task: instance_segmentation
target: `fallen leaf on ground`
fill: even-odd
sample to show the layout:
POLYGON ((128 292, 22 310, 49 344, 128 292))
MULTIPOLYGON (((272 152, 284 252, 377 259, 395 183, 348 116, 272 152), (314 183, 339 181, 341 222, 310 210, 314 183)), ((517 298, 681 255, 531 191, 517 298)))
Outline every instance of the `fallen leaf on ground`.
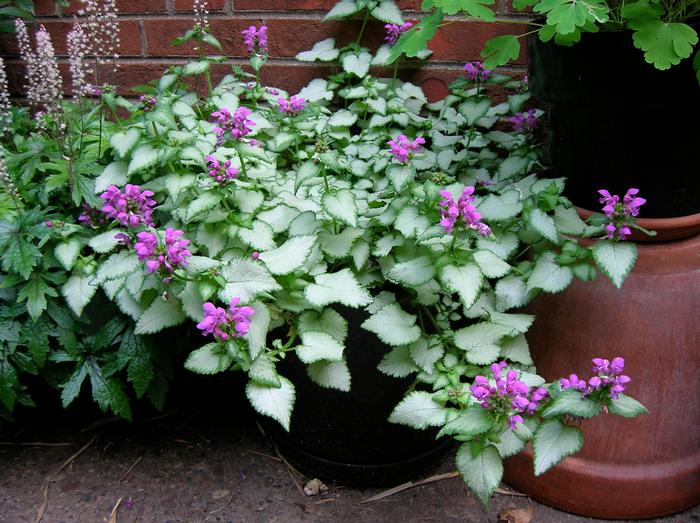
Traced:
POLYGON ((529 523, 534 515, 534 507, 528 507, 526 508, 513 508, 504 510, 498 513, 499 523, 529 523))
POLYGON ((318 479, 314 478, 305 485, 303 489, 305 496, 315 496, 320 493, 324 493, 328 491, 328 487, 318 479))
POLYGON ((219 499, 225 498, 230 495, 230 490, 226 489, 223 489, 219 490, 215 490, 212 494, 212 498, 216 500, 219 499))

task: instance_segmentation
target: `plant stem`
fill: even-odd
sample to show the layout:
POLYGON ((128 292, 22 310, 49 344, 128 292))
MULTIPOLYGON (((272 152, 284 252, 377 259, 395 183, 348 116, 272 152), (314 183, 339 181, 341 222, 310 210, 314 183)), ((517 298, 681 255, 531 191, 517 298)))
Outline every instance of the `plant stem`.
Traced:
POLYGON ((357 38, 355 44, 359 45, 363 36, 368 20, 369 16, 369 10, 365 9, 365 14, 363 22, 357 38))

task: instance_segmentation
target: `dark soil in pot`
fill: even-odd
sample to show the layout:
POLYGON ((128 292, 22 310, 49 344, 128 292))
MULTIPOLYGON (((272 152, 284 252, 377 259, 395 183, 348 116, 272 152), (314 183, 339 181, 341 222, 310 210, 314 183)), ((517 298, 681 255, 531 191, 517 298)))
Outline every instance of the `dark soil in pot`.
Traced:
POLYGON ((382 374, 376 367, 388 349, 375 335, 362 329, 359 325, 368 317, 365 312, 342 307, 337 309, 349 322, 349 331, 345 352, 352 380, 351 390, 347 392, 320 388, 307 377, 305 366, 294 356, 289 357, 278 365, 279 372, 295 383, 297 396, 288 434, 277 423, 264 420, 265 427, 272 435, 284 456, 299 469, 323 479, 349 485, 377 486, 398 484, 414 478, 440 463, 440 458, 452 447, 450 439, 435 440, 436 431, 422 431, 387 422, 389 415, 413 382, 413 377, 397 379, 382 374))
POLYGON ((700 90, 690 58, 666 71, 660 71, 644 61, 642 52, 633 46, 631 32, 584 33, 580 42, 569 48, 531 38, 528 43, 529 83, 532 93, 538 98, 550 103, 550 155, 554 175, 568 177, 565 194, 579 207, 599 209, 597 189, 605 188, 621 196, 629 187, 636 187, 648 201, 643 210, 644 216, 654 218, 682 216, 700 212, 700 179, 698 175, 697 148, 700 141, 700 90))

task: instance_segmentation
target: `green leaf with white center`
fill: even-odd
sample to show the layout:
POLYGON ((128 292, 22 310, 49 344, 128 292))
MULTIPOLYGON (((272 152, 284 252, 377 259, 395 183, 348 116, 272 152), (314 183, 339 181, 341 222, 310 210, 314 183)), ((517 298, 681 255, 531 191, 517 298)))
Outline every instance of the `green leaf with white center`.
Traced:
POLYGON ((177 200, 182 192, 188 189, 194 185, 196 181, 196 176, 189 174, 182 175, 178 174, 169 174, 164 179, 164 185, 169 195, 173 201, 177 200))
POLYGON ((288 274, 298 269, 303 266, 316 243, 316 236, 298 236, 291 238, 279 247, 275 249, 261 253, 259 259, 263 261, 270 272, 275 275, 281 275, 288 274))
POLYGON ((127 292, 126 288, 118 292, 115 298, 116 304, 123 313, 131 317, 136 322, 145 309, 127 292))
POLYGON ((241 189, 237 189, 232 198, 239 209, 244 213, 253 213, 259 209, 264 202, 264 196, 261 192, 241 189))
POLYGON ((560 205, 555 208, 553 217, 554 223, 559 231, 564 234, 575 235, 580 235, 584 233, 587 228, 586 224, 579 216, 574 207, 565 207, 560 205))
POLYGON ((186 318, 178 304, 171 300, 165 300, 159 296, 154 299, 149 308, 144 311, 136 323, 134 331, 135 334, 152 334, 160 331, 166 328, 178 325, 184 322, 186 318))
POLYGON ((191 222, 196 218, 201 217, 213 209, 218 205, 222 198, 219 193, 212 191, 207 191, 190 202, 188 206, 184 209, 183 216, 183 220, 186 222, 191 222))
POLYGON ((540 425, 534 435, 533 441, 534 457, 534 471, 536 476, 539 476, 557 464, 565 457, 573 454, 579 451, 583 445, 583 434, 577 427, 565 426, 558 420, 549 420, 540 425))
POLYGON ((327 13, 323 19, 323 21, 334 20, 339 20, 348 17, 348 16, 357 12, 364 8, 364 5, 359 3, 354 0, 342 0, 335 4, 331 10, 327 13))
POLYGON ((137 129, 130 129, 127 131, 113 134, 110 138, 110 144, 115 150, 120 158, 124 158, 140 139, 140 131, 137 129))
POLYGON ((465 351, 468 362, 478 365, 487 365, 493 363, 499 357, 501 348, 498 342, 505 336, 509 336, 513 332, 511 328, 488 322, 483 322, 454 331, 454 342, 457 347, 465 351))
POLYGON ((430 339, 422 338, 408 346, 410 357, 420 369, 429 374, 433 373, 435 364, 444 356, 444 349, 442 343, 437 339, 430 339))
POLYGON ((528 292, 538 288, 550 293, 557 293, 569 286, 573 279, 573 273, 570 267, 566 266, 559 266, 556 262, 554 253, 550 252, 545 252, 537 261, 533 271, 528 280, 527 287, 528 292))
POLYGON ((434 277, 436 272, 433 260, 428 256, 421 256, 405 262, 398 263, 391 268, 386 277, 393 281, 410 287, 422 285, 430 280, 434 277))
POLYGON ((469 99, 461 104, 458 108, 458 112, 465 117, 468 126, 472 126, 480 119, 486 115, 491 106, 491 101, 485 97, 481 99, 469 99))
POLYGON ((499 485, 503 475, 503 464, 499 453, 495 446, 489 444, 482 449, 475 455, 472 451, 470 443, 465 443, 459 449, 456 456, 456 463, 458 471, 469 488, 481 501, 486 506, 490 498, 499 485))
POLYGON ((278 132, 272 139, 267 141, 266 145, 268 149, 274 152, 281 152, 287 149, 294 143, 296 139, 296 135, 292 133, 284 132, 278 132))
POLYGON ((621 393, 617 399, 612 399, 608 407, 609 412, 612 414, 621 416, 627 418, 633 418, 642 414, 648 414, 649 412, 645 406, 636 400, 621 393))
POLYGON ((277 206, 269 210, 261 212, 257 215, 257 218, 267 223, 277 235, 287 230, 290 224, 300 213, 300 211, 292 207, 285 205, 277 205, 277 206))
POLYGON ((363 231, 358 228, 348 227, 338 234, 334 234, 327 232, 323 232, 318 235, 321 249, 332 258, 343 258, 350 255, 351 250, 355 241, 363 235, 363 231))
POLYGON ((404 186, 409 182, 413 180, 415 176, 415 172, 410 165, 394 164, 387 169, 387 177, 392 183, 396 191, 401 191, 404 186))
POLYGON ((314 311, 306 311, 299 317, 298 328, 301 333, 312 331, 323 332, 342 342, 346 339, 348 332, 348 323, 338 312, 330 308, 325 308, 321 313, 314 311))
POLYGON ((248 348, 251 358, 255 358, 265 349, 271 319, 271 315, 267 306, 261 302, 257 301, 249 304, 254 309, 254 313, 250 320, 248 331, 245 337, 248 343, 248 348))
POLYGON ((520 53, 520 44, 516 35, 504 35, 489 39, 484 46, 481 55, 484 59, 483 64, 485 68, 490 69, 505 65, 511 60, 517 59, 520 53))
POLYGON ((328 38, 318 42, 313 46, 311 50, 298 53, 296 56, 297 61, 312 62, 317 60, 322 61, 331 61, 338 58, 340 51, 335 48, 335 38, 328 38))
MULTIPOLYGON (((499 435, 499 442, 495 444, 500 456, 504 459, 512 456, 520 452, 526 446, 526 441, 518 437, 514 431, 509 428, 499 435)), ((518 427, 523 426, 520 423, 518 427)))
POLYGON ((425 216, 421 215, 415 206, 406 206, 398 214, 394 223, 394 228, 403 234, 405 237, 410 238, 417 237, 428 229, 431 224, 430 220, 425 216))
POLYGON ((403 311, 399 305, 395 303, 391 303, 386 305, 373 314, 366 320, 361 325, 364 329, 374 333, 386 344, 394 346, 406 345, 415 342, 420 338, 421 330, 416 324, 416 316, 403 311))
POLYGON ((82 243, 77 239, 70 239, 65 242, 58 244, 54 249, 54 253, 56 257, 61 264, 67 271, 71 270, 82 247, 82 243))
POLYGON ((552 400, 542 413, 543 417, 548 418, 559 417, 566 414, 583 418, 590 418, 600 413, 601 408, 598 403, 590 399, 584 397, 580 391, 573 389, 568 389, 563 391, 552 400))
POLYGON ((188 260, 187 272, 191 274, 200 274, 209 271, 218 267, 222 264, 219 261, 214 259, 202 256, 190 256, 188 260))
POLYGON ((424 429, 443 425, 448 411, 445 407, 433 400, 431 393, 420 391, 413 391, 403 398, 401 402, 395 407, 389 417, 389 422, 409 426, 418 429, 424 429))
POLYGON ((73 274, 62 287, 62 292, 69 306, 76 316, 80 316, 85 306, 90 302, 98 287, 92 276, 85 276, 73 274))
POLYGON ((94 252, 102 254, 106 253, 114 249, 119 243, 118 239, 115 237, 118 231, 110 230, 92 237, 88 242, 88 244, 94 252))
POLYGON ((100 193, 106 190, 109 186, 114 185, 118 187, 124 186, 127 182, 127 173, 128 165, 122 161, 116 161, 107 165, 103 171, 95 180, 95 192, 100 193))
POLYGON ((503 359, 507 359, 513 362, 525 365, 533 365, 534 363, 531 357, 529 347, 526 338, 523 334, 520 334, 512 338, 508 338, 502 343, 500 357, 503 359))
POLYGON ((380 0, 379 4, 370 11, 371 15, 380 20, 389 24, 402 25, 404 22, 401 11, 393 0, 380 0))
POLYGON ((322 196, 321 203, 324 210, 331 216, 353 227, 357 226, 357 207, 353 193, 349 190, 340 190, 334 193, 326 193, 322 196))
POLYGON ((295 191, 297 191, 306 180, 312 179, 320 175, 321 169, 319 164, 311 160, 310 160, 303 163, 298 169, 296 173, 295 184, 295 191))
POLYGON ((510 271, 511 266, 498 256, 489 250, 478 250, 473 254, 474 260, 481 271, 487 278, 500 278, 506 275, 510 271))
POLYGON ((183 291, 179 295, 183 310, 190 319, 198 323, 202 319, 203 313, 203 305, 204 301, 200 292, 199 287, 195 282, 190 281, 185 284, 183 291))
POLYGON ((295 400, 295 389, 293 384, 286 378, 279 376, 280 383, 280 387, 272 387, 260 385, 253 381, 249 381, 246 387, 246 395, 254 409, 259 413, 270 417, 279 422, 285 430, 289 431, 291 416, 295 400))
POLYGON ((535 316, 527 314, 508 314, 494 311, 490 313, 490 321, 511 329, 516 333, 525 333, 533 323, 535 316))
POLYGON ((148 169, 156 164, 159 160, 161 155, 161 151, 152 147, 147 144, 138 146, 132 153, 127 171, 127 175, 131 175, 138 172, 148 169))
POLYGON ((508 259, 516 250, 519 244, 519 240, 516 234, 512 232, 500 232, 500 231, 487 237, 480 236, 477 240, 477 245, 480 249, 489 250, 504 260, 508 259))
MULTIPOLYGON (((390 60, 392 49, 391 45, 384 44, 378 48, 373 59, 372 60, 371 65, 376 66, 386 66, 391 64, 390 60)), ((384 111, 377 111, 384 115, 384 111)))
POLYGON ((364 241, 358 241, 352 248, 350 253, 353 259, 353 263, 357 271, 361 270, 365 265, 369 259, 370 252, 370 248, 368 243, 364 241))
POLYGON ((527 220, 530 225, 545 238, 556 244, 559 242, 558 233, 553 218, 539 208, 535 208, 531 212, 527 214, 527 220))
POLYGON ((330 101, 333 97, 333 92, 328 87, 327 81, 323 79, 314 79, 298 93, 299 97, 303 98, 308 102, 316 102, 322 100, 330 101))
POLYGON ((410 356, 409 349, 407 346, 401 346, 393 349, 384 355, 377 367, 379 371, 387 375, 397 378, 402 378, 420 370, 415 364, 410 356))
POLYGON ((224 287, 218 294, 219 298, 226 303, 230 302, 234 297, 239 297, 242 303, 247 303, 253 300, 257 295, 282 289, 263 264, 255 262, 251 260, 242 258, 233 260, 226 265, 221 270, 221 275, 227 284, 224 287))
POLYGON ((470 438, 483 433, 489 430, 493 424, 488 415, 488 411, 479 405, 472 405, 464 410, 455 418, 444 426, 440 431, 436 437, 438 438, 445 435, 458 435, 470 438))
POLYGON ((304 293, 305 298, 312 304, 319 307, 327 305, 331 303, 340 303, 349 307, 357 308, 365 306, 373 301, 367 290, 360 286, 355 276, 350 269, 346 268, 340 271, 332 273, 322 274, 315 276, 315 283, 306 286, 304 293))
POLYGON ((531 160, 527 158, 518 156, 510 156, 500 163, 497 175, 499 181, 504 181, 521 174, 525 172, 529 165, 531 160))
POLYGON ((520 195, 518 191, 509 190, 500 195, 496 195, 492 194, 485 197, 478 205, 478 209, 482 216, 483 220, 488 221, 503 221, 508 220, 518 215, 522 210, 522 204, 520 201, 520 195))
POLYGON ((501 279, 497 282, 495 287, 496 303, 496 309, 500 312, 504 312, 510 309, 523 306, 529 302, 537 291, 534 290, 528 291, 526 283, 520 276, 515 275, 511 275, 501 279))
POLYGON ((357 120, 358 116, 350 111, 346 110, 341 110, 336 112, 329 118, 328 123, 330 126, 337 127, 348 127, 354 124, 357 120))
POLYGON ((261 353, 253 361, 247 374, 251 380, 256 383, 263 386, 275 387, 276 388, 282 386, 274 363, 267 354, 261 353))
POLYGON ((231 356, 216 343, 209 343, 191 352, 184 365, 187 370, 200 374, 205 374, 209 375, 218 373, 227 370, 233 361, 231 356))
POLYGON ((201 60, 199 61, 193 61, 189 62, 184 66, 182 70, 182 74, 186 76, 190 76, 199 75, 205 73, 210 67, 210 63, 207 61, 201 60))
POLYGON ((368 99, 364 102, 376 113, 382 114, 382 115, 386 113, 387 103, 384 98, 378 98, 374 99, 368 99))
POLYGON ((594 244, 592 248, 594 260, 599 269, 610 278, 612 282, 617 288, 621 287, 624 281, 631 271, 637 258, 637 248, 635 244, 630 242, 616 242, 609 240, 600 240, 594 244))
POLYGON ((326 361, 340 361, 343 357, 344 345, 334 337, 324 332, 314 331, 305 331, 301 333, 301 345, 296 347, 296 352, 300 360, 308 364, 323 360, 326 361))
POLYGON ((321 387, 334 389, 346 392, 350 390, 351 386, 351 376, 346 362, 344 361, 330 362, 320 361, 307 366, 307 374, 312 381, 321 387))
POLYGON ((458 293, 463 305, 467 308, 471 307, 476 300, 483 283, 483 275, 479 268, 474 263, 468 263, 462 266, 448 265, 442 268, 440 272, 439 278, 442 284, 448 291, 458 293))
POLYGON ((252 228, 239 227, 235 228, 237 235, 243 243, 259 251, 275 250, 276 245, 274 241, 274 232, 268 224, 260 220, 255 219, 252 223, 252 228))
POLYGON ((140 262, 135 254, 126 251, 122 251, 112 255, 100 265, 96 275, 97 281, 101 283, 111 280, 117 279, 140 269, 140 262))
POLYGON ((365 51, 361 51, 359 54, 349 53, 344 55, 341 59, 342 66, 345 72, 353 74, 363 79, 367 74, 371 62, 373 58, 371 54, 365 51))

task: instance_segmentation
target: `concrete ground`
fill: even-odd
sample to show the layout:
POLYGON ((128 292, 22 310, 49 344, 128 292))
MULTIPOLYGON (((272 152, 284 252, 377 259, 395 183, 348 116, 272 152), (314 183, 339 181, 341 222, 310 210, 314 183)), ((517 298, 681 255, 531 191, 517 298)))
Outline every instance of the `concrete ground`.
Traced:
MULTIPOLYGON (((219 411, 203 411, 195 405, 177 405, 160 415, 141 413, 132 424, 101 415, 90 409, 88 413, 31 411, 14 424, 0 424, 0 521, 10 523, 41 522, 50 523, 79 522, 101 523, 154 522, 337 522, 341 523, 372 522, 441 522, 578 523, 600 521, 562 513, 523 497, 504 493, 496 495, 486 511, 459 478, 441 479, 391 495, 375 502, 362 502, 386 489, 359 489, 329 484, 329 491, 310 497, 301 492, 309 477, 298 476, 278 457, 272 444, 263 436, 249 411, 241 404, 226 406, 223 398, 218 399, 219 411)), ((700 506, 677 515, 652 521, 680 523, 700 521, 700 506)), ((448 473, 454 469, 452 453, 429 476, 448 473)))

